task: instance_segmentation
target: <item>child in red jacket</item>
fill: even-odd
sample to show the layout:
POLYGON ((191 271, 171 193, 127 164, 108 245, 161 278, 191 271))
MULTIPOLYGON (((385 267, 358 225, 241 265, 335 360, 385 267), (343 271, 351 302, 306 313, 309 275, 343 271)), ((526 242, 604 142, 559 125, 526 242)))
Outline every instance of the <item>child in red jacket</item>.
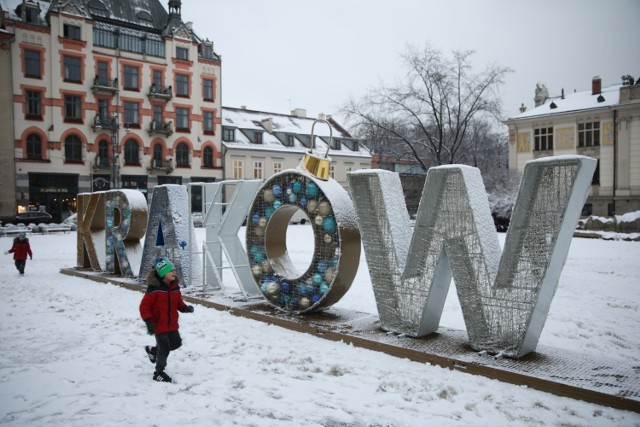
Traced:
POLYGON ((26 236, 26 232, 20 232, 18 237, 14 238, 12 248, 6 252, 7 254, 12 253, 14 254, 13 258, 15 262, 15 265, 18 270, 20 275, 24 275, 24 268, 25 270, 27 255, 32 260, 32 252, 30 247, 29 240, 26 236))
POLYGON ((179 283, 174 266, 168 258, 160 257, 155 260, 154 268, 150 270, 147 279, 148 287, 140 305, 140 314, 146 325, 149 334, 155 334, 156 347, 146 346, 145 349, 151 362, 156 364, 156 368, 152 378, 156 381, 163 382, 172 382, 171 378, 164 371, 170 351, 177 349, 183 344, 179 333, 178 312, 192 313, 195 308, 184 303, 180 290, 179 283))

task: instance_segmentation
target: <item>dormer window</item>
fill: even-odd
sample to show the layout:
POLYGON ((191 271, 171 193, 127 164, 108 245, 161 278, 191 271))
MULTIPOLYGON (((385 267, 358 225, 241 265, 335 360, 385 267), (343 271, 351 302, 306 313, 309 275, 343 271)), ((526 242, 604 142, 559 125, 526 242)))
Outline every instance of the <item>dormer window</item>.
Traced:
POLYGON ((75 40, 81 40, 81 30, 80 26, 67 24, 63 24, 63 34, 64 38, 75 40))
POLYGON ((214 57, 213 42, 211 42, 207 40, 207 41, 203 42, 199 47, 199 52, 201 56, 205 59, 214 59, 214 57))
POLYGON ((262 144, 263 142, 263 132, 261 132, 257 131, 259 132, 254 132, 252 139, 252 142, 255 144, 262 144))
POLYGON ((39 5, 30 1, 23 1, 23 3, 17 7, 21 10, 20 11, 16 11, 19 16, 21 16, 23 21, 27 23, 38 24, 39 22, 39 18, 40 10, 39 5))

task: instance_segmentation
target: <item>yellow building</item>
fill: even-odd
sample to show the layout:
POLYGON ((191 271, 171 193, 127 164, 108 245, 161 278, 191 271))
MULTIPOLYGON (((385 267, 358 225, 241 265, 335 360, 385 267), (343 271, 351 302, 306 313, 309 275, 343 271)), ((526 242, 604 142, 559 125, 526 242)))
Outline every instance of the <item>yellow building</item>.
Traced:
POLYGON ((543 157, 575 154, 588 156, 598 160, 598 165, 594 175, 590 194, 583 210, 583 215, 612 216, 640 210, 640 79, 634 81, 632 76, 625 76, 622 83, 603 88, 600 77, 593 77, 591 90, 566 94, 562 91, 561 96, 549 97, 546 88, 538 86, 536 90, 536 107, 528 111, 522 106, 520 114, 505 121, 509 129, 509 168, 522 171, 527 161, 543 157))

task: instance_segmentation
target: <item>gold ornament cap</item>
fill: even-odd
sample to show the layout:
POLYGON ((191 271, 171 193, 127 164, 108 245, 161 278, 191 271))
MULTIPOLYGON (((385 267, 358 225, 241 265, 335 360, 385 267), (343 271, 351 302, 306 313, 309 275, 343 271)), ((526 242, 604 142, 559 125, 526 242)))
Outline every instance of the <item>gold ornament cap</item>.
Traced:
POLYGON ((330 158, 326 157, 319 157, 312 153, 305 153, 305 154, 302 160, 302 166, 315 177, 325 181, 329 179, 330 171, 330 158))

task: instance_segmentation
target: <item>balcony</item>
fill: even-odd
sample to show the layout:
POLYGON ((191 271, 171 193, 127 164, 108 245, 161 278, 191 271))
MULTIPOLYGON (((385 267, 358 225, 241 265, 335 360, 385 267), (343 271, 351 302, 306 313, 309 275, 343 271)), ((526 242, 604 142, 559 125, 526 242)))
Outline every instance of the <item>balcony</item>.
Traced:
POLYGON ((165 172, 168 174, 173 170, 172 159, 153 158, 150 162, 150 166, 148 170, 150 173, 157 172, 165 172))
POLYGON ((92 90, 93 94, 102 95, 108 95, 112 96, 119 92, 118 84, 118 79, 116 78, 110 81, 105 79, 101 79, 97 76, 93 80, 92 90))
POLYGON ((152 101, 168 102, 172 97, 172 86, 164 87, 159 87, 154 84, 152 84, 149 91, 148 96, 149 100, 152 101))
POLYGON ((150 136, 155 135, 161 135, 170 136, 173 132, 172 121, 163 121, 159 122, 155 120, 153 120, 150 125, 148 132, 150 136))
POLYGON ((99 115, 95 115, 92 125, 93 132, 100 132, 104 130, 112 132, 118 129, 118 123, 116 119, 107 117, 102 117, 99 115))
POLYGON ((108 170, 111 168, 111 158, 107 156, 107 157, 96 156, 93 166, 93 170, 95 171, 108 170))

